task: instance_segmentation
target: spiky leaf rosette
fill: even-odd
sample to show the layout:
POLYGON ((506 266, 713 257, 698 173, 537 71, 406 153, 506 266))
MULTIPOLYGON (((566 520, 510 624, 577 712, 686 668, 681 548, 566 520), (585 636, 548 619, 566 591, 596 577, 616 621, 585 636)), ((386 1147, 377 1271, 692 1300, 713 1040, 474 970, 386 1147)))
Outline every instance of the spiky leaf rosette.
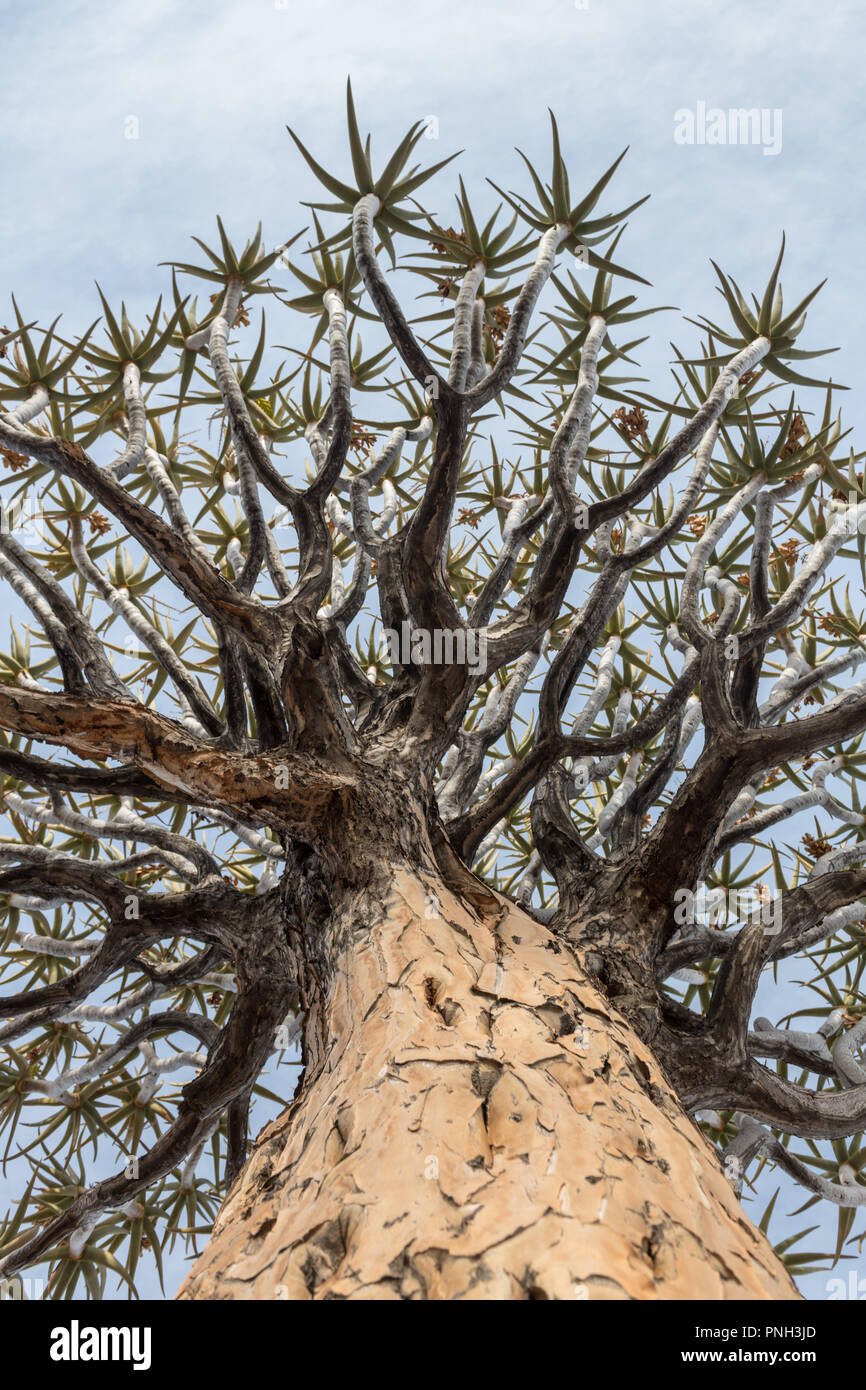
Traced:
POLYGON ((402 843, 423 804, 419 840, 480 891, 490 885, 592 955, 604 955, 593 921, 614 933, 601 970, 616 1006, 659 1056, 682 1102, 740 1173, 744 1201, 759 1200, 764 1230, 806 1197, 821 1228, 776 1242, 794 1274, 850 1255, 862 1233, 866 876, 863 869, 866 618, 857 596, 866 573, 863 454, 853 449, 832 388, 796 374, 808 295, 786 313, 776 263, 764 292, 747 300, 729 274, 717 272, 734 328, 704 318, 674 355, 668 387, 644 382, 633 323, 662 311, 619 289, 643 277, 618 263, 629 207, 610 213, 603 200, 622 156, 575 198, 554 118, 547 181, 527 162, 529 192, 491 195, 458 182, 456 215, 426 204, 433 168, 414 165, 423 122, 376 163, 348 90, 348 176, 331 175, 292 137, 328 195, 296 238, 233 240, 222 221, 200 264, 173 260, 167 294, 139 330, 100 296, 102 334, 68 342, 21 317, 0 332, 0 452, 10 524, 0 527, 0 566, 11 630, 0 660, 2 839, 0 846, 0 1149, 19 1197, 0 1230, 0 1276, 41 1267, 51 1298, 103 1297, 198 1250, 261 1122, 293 1094, 307 987, 291 961, 328 949, 321 867, 368 853, 380 822, 402 843), (423 641, 438 631, 479 659, 438 661, 423 641), (758 936, 762 907, 779 905, 781 930, 758 936), (787 968, 784 997, 767 986, 787 968))

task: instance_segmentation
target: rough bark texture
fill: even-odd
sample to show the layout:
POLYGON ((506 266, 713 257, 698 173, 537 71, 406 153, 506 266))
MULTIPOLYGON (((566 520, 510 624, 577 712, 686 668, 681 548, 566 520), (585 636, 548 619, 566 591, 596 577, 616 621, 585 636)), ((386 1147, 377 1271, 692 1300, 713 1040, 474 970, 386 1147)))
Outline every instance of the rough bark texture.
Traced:
POLYGON ((328 926, 339 955, 306 1015, 304 1080, 295 1103, 264 1131, 222 1208, 212 1238, 177 1296, 182 1299, 484 1299, 796 1299, 798 1293, 766 1240, 745 1215, 712 1148, 677 1102, 653 1055, 587 978, 564 940, 494 893, 476 907, 431 876, 398 868, 381 894, 356 891, 339 906, 328 926))

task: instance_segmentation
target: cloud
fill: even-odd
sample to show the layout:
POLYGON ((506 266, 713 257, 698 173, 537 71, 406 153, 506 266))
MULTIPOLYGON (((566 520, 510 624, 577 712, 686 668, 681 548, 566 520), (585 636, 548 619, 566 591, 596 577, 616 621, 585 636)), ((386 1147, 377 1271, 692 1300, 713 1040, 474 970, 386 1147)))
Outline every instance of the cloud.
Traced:
MULTIPOLYGON (((649 190, 654 195, 625 234, 629 259, 653 281, 659 296, 691 313, 709 310, 714 300, 708 257, 719 259, 746 285, 762 280, 783 226, 789 233, 788 278, 793 294, 829 273, 832 282, 811 315, 821 337, 844 346, 842 374, 858 380, 865 362, 851 291, 859 263, 862 214, 850 166, 859 87, 851 28, 863 22, 851 4, 822 7, 796 0, 780 15, 737 0, 721 9, 676 0, 659 7, 636 0, 550 0, 522 6, 445 0, 432 6, 382 0, 370 7, 334 0, 324 9, 273 0, 123 6, 99 1, 5 11, 5 126, 13 147, 5 162, 9 191, 0 212, 7 285, 44 318, 64 308, 78 325, 94 313, 93 279, 141 314, 167 282, 157 262, 189 255, 189 234, 210 235, 218 211, 242 240, 261 218, 275 243, 304 223, 298 200, 313 196, 313 184, 283 129, 291 122, 326 164, 347 168, 343 122, 344 78, 352 72, 361 119, 374 131, 374 148, 385 149, 417 118, 436 114, 440 132, 435 154, 465 147, 460 168, 482 202, 487 174, 511 187, 521 176, 513 144, 541 162, 547 157, 546 105, 555 107, 574 170, 589 183, 627 143, 632 150, 614 185, 624 204, 649 190), (673 141, 673 112, 702 100, 709 105, 783 108, 783 153, 767 160, 756 147, 679 147, 673 141)), ((654 371, 667 356, 667 345, 650 353, 654 371)), ((439 194, 446 212, 452 184, 443 180, 439 194)))

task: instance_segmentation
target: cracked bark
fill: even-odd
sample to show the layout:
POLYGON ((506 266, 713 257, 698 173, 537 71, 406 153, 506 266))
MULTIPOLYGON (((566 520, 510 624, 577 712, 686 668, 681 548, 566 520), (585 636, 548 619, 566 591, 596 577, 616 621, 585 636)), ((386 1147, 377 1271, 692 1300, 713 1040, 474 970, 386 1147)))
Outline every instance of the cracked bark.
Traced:
POLYGON ((180 1299, 396 1300, 661 1299, 796 1299, 798 1293, 763 1235, 748 1221, 713 1149, 681 1107, 652 1053, 583 971, 570 944, 498 894, 486 892, 471 903, 432 872, 400 866, 336 904, 326 930, 336 950, 306 1017, 303 1084, 294 1103, 259 1135, 253 1154, 227 1197, 208 1245, 179 1292, 180 1299))

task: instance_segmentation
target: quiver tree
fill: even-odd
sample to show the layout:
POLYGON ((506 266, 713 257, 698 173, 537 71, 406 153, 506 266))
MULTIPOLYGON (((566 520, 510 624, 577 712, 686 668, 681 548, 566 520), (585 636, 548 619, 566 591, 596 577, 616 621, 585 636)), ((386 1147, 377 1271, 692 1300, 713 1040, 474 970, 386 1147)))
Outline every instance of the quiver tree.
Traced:
POLYGON ((483 227, 462 184, 452 218, 418 203, 433 170, 409 166, 424 127, 415 126, 383 167, 359 131, 349 93, 349 181, 331 175, 293 138, 326 192, 301 246, 199 242, 200 264, 173 264, 170 313, 158 303, 142 332, 102 298, 102 321, 73 344, 18 317, 3 341, 1 438, 9 499, 42 498, 41 518, 0 533, 0 566, 17 615, 0 687, 6 837, 0 850, 7 991, 0 1004, 6 1157, 24 1154, 33 1173, 0 1238, 4 1276, 48 1260, 53 1297, 100 1293, 109 1269, 131 1280, 143 1243, 159 1248, 217 1226, 181 1292, 185 1298, 795 1298, 789 1275, 817 1257, 777 1254, 742 1212, 737 1193, 765 1163, 839 1207, 839 1249, 866 1191, 859 1178, 866 1099, 862 976, 866 875, 858 796, 866 691, 848 682, 863 658, 860 621, 837 583, 863 566, 864 490, 827 385, 801 375, 806 298, 783 306, 779 255, 763 294, 748 297, 719 269, 722 322, 702 318, 688 356, 676 349, 670 400, 647 393, 633 376, 638 275, 618 262, 626 215, 606 202, 618 161, 580 198, 571 194, 555 122, 548 181, 528 164, 529 193, 506 193, 483 227), (794 956, 810 975, 784 1020, 754 1018, 758 986, 794 956), (247 1122, 257 1095, 289 1105, 250 1145, 247 1122), (111 1142, 117 1170, 88 1184, 85 1162, 111 1142), (298 1036, 303 1070, 293 1098, 278 1086, 298 1036), (292 343, 270 348, 262 302, 292 343), (202 312, 183 290, 198 278, 211 295, 202 312))

